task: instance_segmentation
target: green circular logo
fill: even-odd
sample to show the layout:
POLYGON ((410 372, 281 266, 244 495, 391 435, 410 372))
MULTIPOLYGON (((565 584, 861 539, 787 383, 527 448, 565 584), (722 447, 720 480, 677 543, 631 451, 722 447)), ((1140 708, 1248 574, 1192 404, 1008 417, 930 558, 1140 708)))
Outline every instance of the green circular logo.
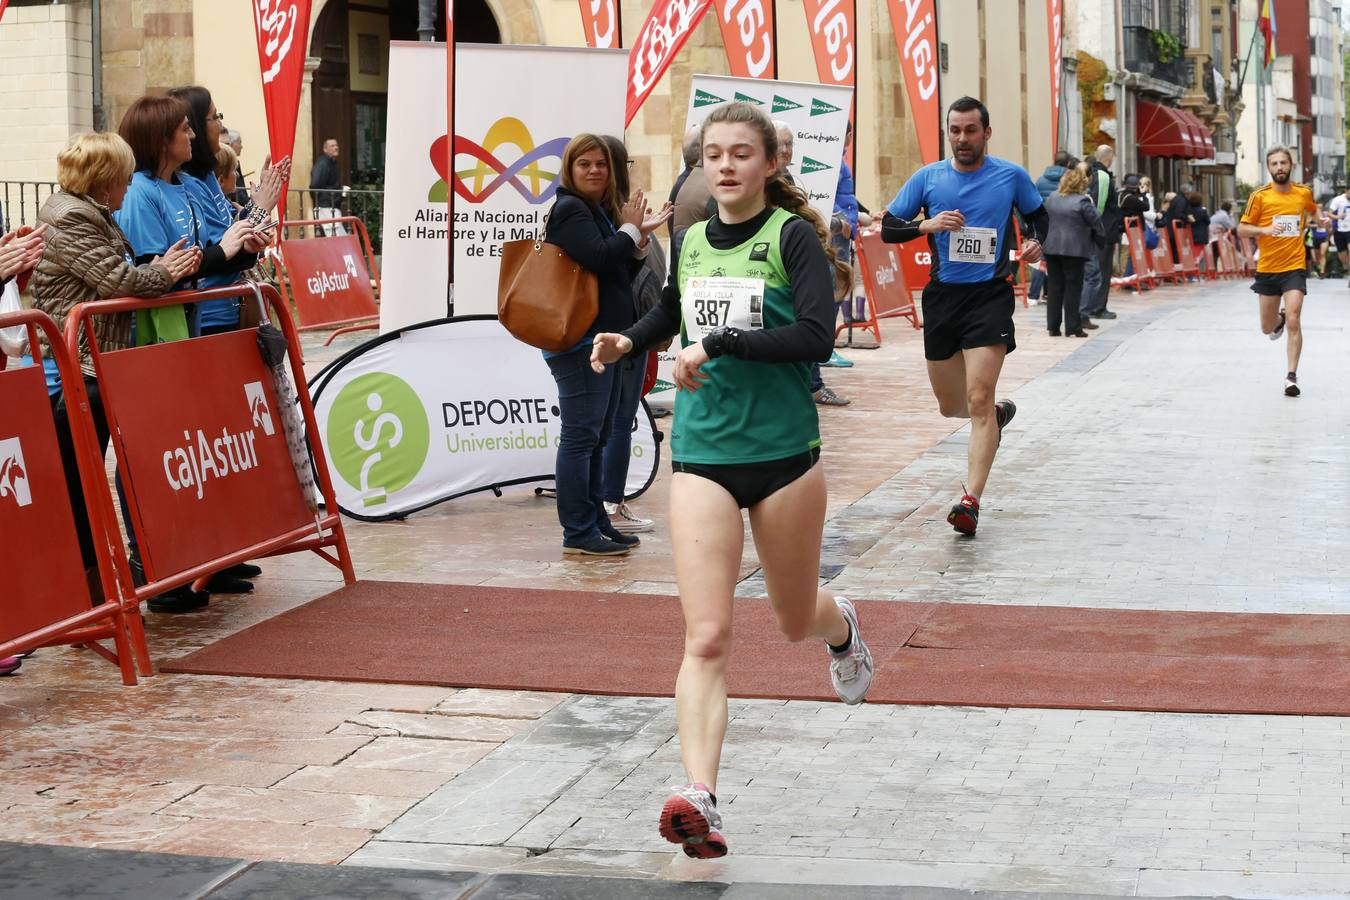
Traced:
POLYGON ((326 437, 332 465, 345 481, 359 492, 364 508, 376 507, 387 502, 388 495, 405 487, 417 476, 425 462, 429 448, 430 428, 422 402, 410 385, 399 377, 385 373, 370 373, 356 378, 341 389, 330 411, 326 437))

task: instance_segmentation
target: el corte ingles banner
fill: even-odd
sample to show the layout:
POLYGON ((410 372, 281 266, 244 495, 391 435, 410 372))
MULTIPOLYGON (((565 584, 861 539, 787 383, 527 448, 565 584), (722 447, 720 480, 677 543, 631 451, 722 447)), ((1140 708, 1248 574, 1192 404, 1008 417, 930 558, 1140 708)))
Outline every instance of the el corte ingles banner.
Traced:
POLYGON ((703 121, 713 109, 728 102, 745 101, 760 106, 772 119, 786 122, 795 134, 795 157, 788 170, 796 183, 807 191, 810 202, 827 223, 832 215, 845 134, 851 109, 852 91, 850 87, 703 75, 695 75, 692 80, 686 127, 703 121))
POLYGON ((578 132, 622 135, 626 56, 622 50, 460 44, 457 48, 455 173, 448 173, 445 126, 447 57, 444 45, 421 42, 391 42, 380 322, 382 333, 446 316, 448 190, 455 190, 454 254, 456 315, 496 314, 500 244, 536 235, 556 193, 563 149, 578 132), (585 85, 586 103, 576 103, 577 85, 585 85))
MULTIPOLYGON (((556 384, 539 351, 514 339, 493 316, 471 316, 428 322, 387 334, 359 346, 321 371, 310 386, 340 512, 363 521, 395 518, 462 495, 548 481, 553 478, 561 426, 556 384)), ((631 423, 633 439, 626 492, 629 498, 642 494, 655 478, 659 459, 657 431, 645 403, 631 423)))

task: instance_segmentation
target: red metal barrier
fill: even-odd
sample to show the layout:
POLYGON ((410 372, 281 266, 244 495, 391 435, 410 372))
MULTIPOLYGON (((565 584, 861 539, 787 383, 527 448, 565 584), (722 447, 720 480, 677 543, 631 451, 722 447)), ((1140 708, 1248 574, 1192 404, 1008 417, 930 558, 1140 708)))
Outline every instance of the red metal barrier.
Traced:
POLYGON ((1198 276, 1200 272, 1191 231, 1188 223, 1173 220, 1170 224, 1175 245, 1179 251, 1179 266, 1182 276, 1198 276))
POLYGON ((286 223, 285 228, 314 227, 314 237, 287 238, 283 235, 278 238, 278 281, 284 298, 294 305, 302 330, 352 325, 335 331, 324 344, 330 343, 338 334, 378 327, 376 323, 367 321, 378 317, 379 313, 375 290, 381 281, 369 237, 363 222, 358 218, 349 216, 329 219, 304 220, 286 223), (318 225, 350 224, 355 234, 319 236, 318 225))
POLYGON ((0 535, 0 584, 0 658, 44 646, 69 644, 88 647, 118 665, 125 685, 137 684, 137 668, 147 677, 152 671, 139 611, 125 557, 122 550, 102 455, 99 450, 82 375, 54 322, 41 311, 27 310, 0 316, 0 327, 25 325, 35 365, 7 370, 0 355, 0 535), (42 365, 38 330, 45 333, 59 371, 102 588, 101 603, 92 607, 42 365), (96 642, 109 638, 115 643, 113 652, 96 642))
POLYGON ((1174 263, 1171 250, 1171 239, 1170 228, 1161 228, 1157 230, 1158 243, 1152 252, 1152 266, 1156 280, 1166 280, 1174 283, 1183 280, 1184 276, 1178 264, 1174 263))
POLYGON ((1121 284, 1139 289, 1153 289, 1156 285, 1152 262, 1147 246, 1143 220, 1138 217, 1128 217, 1123 220, 1134 274, 1121 280, 1121 284))
MULTIPOLYGON (((873 331, 879 344, 881 340, 878 319, 901 316, 909 318, 914 328, 921 327, 912 293, 909 288, 900 258, 903 251, 901 246, 887 244, 882 241, 879 228, 860 230, 856 243, 856 250, 862 273, 869 318, 862 324, 855 322, 853 327, 873 331)), ((836 331, 836 335, 848 326, 842 326, 836 331)))
POLYGON ((103 354, 87 321, 94 316, 213 299, 253 295, 253 286, 246 284, 150 299, 121 299, 82 304, 67 318, 66 346, 76 347, 82 331, 88 343, 113 439, 147 583, 134 591, 143 600, 251 558, 310 550, 341 570, 348 584, 355 578, 301 363, 298 333, 278 293, 268 286, 261 290, 287 340, 291 382, 296 387, 303 428, 328 514, 317 512, 305 498, 288 448, 283 409, 273 388, 272 373, 258 353, 256 328, 103 354))

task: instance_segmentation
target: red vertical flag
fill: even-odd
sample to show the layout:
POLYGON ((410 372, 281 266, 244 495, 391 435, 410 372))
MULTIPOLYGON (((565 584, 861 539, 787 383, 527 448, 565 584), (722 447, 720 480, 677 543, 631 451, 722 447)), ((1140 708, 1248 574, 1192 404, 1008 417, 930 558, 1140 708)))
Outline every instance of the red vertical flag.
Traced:
POLYGON ((8 4, 8 0, 0 0, 0 19, 2 19, 6 8, 8 4))
POLYGON ((622 47, 621 23, 621 13, 618 0, 579 0, 585 37, 588 47, 610 49, 622 47))
POLYGON ((722 35, 730 69, 733 76, 763 79, 776 79, 775 0, 714 0, 714 5, 722 35))
MULTIPOLYGON (((856 0, 805 0, 803 6, 810 34, 819 80, 822 84, 856 86, 856 0)), ((850 122, 854 121, 856 114, 856 92, 850 114, 850 122)), ((845 160, 853 164, 851 148, 845 160)))
POLYGON ((643 24, 629 53, 627 96, 625 126, 629 123, 669 67, 674 58, 709 8, 711 0, 656 0, 643 24))
POLYGON ((293 154, 310 16, 310 0, 252 0, 271 157, 276 162, 293 154))
POLYGON ((934 162, 941 158, 942 121, 939 92, 939 62, 935 5, 934 0, 886 0, 902 65, 902 70, 924 164, 934 162))
POLYGON ((1051 119, 1051 134, 1052 138, 1051 157, 1058 151, 1062 77, 1063 31, 1063 0, 1047 0, 1049 35, 1049 44, 1051 119))

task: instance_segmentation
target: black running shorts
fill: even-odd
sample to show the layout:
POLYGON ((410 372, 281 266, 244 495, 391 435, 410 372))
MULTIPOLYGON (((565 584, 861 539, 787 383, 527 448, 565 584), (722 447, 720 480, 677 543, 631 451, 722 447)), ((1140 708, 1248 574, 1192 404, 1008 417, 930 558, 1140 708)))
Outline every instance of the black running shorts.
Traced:
POLYGON ((988 346, 1005 345, 1010 354, 1016 347, 1013 319, 1015 300, 1012 284, 1005 279, 969 284, 948 284, 931 280, 923 290, 922 303, 925 355, 928 360, 937 361, 949 359, 962 350, 988 346))
POLYGON ((1350 231, 1344 231, 1336 230, 1332 232, 1335 245, 1338 252, 1345 252, 1350 249, 1350 231))
POLYGON ((1306 294, 1307 273, 1304 268, 1275 273, 1265 273, 1258 271, 1251 287, 1252 291, 1261 296, 1282 296, 1285 292, 1297 290, 1306 294))
POLYGON ((673 472, 695 475, 710 480, 725 489, 743 510, 750 508, 807 473, 820 458, 820 447, 784 459, 765 462, 744 464, 703 464, 672 461, 673 472))

